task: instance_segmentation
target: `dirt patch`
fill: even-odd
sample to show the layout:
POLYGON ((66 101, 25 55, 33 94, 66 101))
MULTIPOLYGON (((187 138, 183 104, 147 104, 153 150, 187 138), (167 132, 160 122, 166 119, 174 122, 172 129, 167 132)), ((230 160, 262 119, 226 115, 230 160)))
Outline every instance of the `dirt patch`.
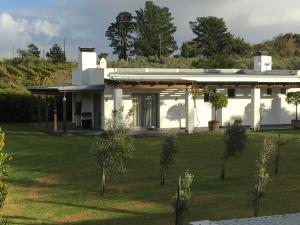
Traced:
POLYGON ((58 184, 59 179, 57 175, 49 175, 37 179, 33 182, 32 186, 27 189, 27 194, 28 192, 27 198, 29 199, 36 200, 40 199, 39 200, 47 197, 48 198, 51 194, 47 189, 47 187, 52 186, 58 184))
POLYGON ((12 213, 16 212, 21 213, 23 210, 23 206, 19 205, 21 204, 16 203, 16 201, 18 197, 15 193, 16 193, 16 190, 11 186, 8 191, 8 193, 7 197, 5 201, 4 207, 2 211, 3 215, 5 215, 7 213, 12 213))
POLYGON ((125 203, 123 202, 119 204, 117 204, 118 208, 123 209, 139 209, 152 208, 156 208, 160 206, 161 205, 153 202, 136 201, 129 201, 125 203))
POLYGON ((28 187, 28 198, 35 200, 35 199, 39 199, 42 195, 38 189, 39 188, 34 187, 30 187, 29 189, 28 187))
MULTIPOLYGON (((76 223, 93 219, 99 218, 99 212, 85 211, 87 212, 82 212, 74 214, 64 216, 63 218, 60 218, 55 221, 58 223, 76 223)), ((101 214, 101 219, 105 218, 102 215, 101 214)))
POLYGON ((58 184, 59 178, 57 175, 49 175, 47 176, 46 176, 36 179, 36 182, 40 183, 38 184, 47 185, 51 185, 49 186, 53 185, 58 184))

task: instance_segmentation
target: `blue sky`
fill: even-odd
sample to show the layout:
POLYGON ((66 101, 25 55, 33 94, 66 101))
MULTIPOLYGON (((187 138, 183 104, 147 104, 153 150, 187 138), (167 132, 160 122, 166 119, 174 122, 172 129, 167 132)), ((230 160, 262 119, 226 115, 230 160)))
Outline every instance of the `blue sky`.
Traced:
POLYGON ((15 10, 32 9, 40 7, 44 7, 50 5, 53 0, 38 0, 40 1, 34 0, 0 0, 0 9, 1 11, 10 10, 15 10))
MULTIPOLYGON (((41 49, 47 51, 54 42, 63 43, 63 39, 66 38, 67 46, 67 55, 69 59, 77 59, 77 50, 79 46, 95 46, 98 52, 106 52, 110 53, 110 57, 116 57, 111 55, 111 49, 105 36, 105 32, 110 23, 113 22, 118 13, 122 11, 128 11, 132 13, 144 5, 144 0, 0 0, 0 57, 12 57, 13 49, 24 48, 29 44, 33 42, 41 49)), ((183 41, 192 39, 193 35, 189 27, 188 22, 202 16, 215 16, 224 18, 229 30, 235 35, 241 36, 247 41, 251 43, 256 43, 271 38, 280 33, 292 32, 300 34, 300 0, 294 0, 206 0, 154 0, 155 3, 161 6, 169 7, 172 13, 177 30, 175 36, 179 47, 183 41)))

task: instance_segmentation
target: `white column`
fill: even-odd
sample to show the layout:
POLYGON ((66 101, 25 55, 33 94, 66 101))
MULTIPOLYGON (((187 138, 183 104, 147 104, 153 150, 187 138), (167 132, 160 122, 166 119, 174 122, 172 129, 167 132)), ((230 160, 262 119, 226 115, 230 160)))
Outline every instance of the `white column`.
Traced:
POLYGON ((259 111, 260 103, 260 88, 255 88, 251 89, 251 128, 255 130, 259 130, 260 128, 260 115, 259 111))
POLYGON ((100 102, 101 106, 100 105, 101 113, 101 129, 105 130, 106 126, 105 115, 106 117, 105 113, 105 109, 104 111, 105 107, 105 100, 106 102, 105 98, 105 94, 104 90, 101 94, 101 104, 100 102))
POLYGON ((190 135, 193 132, 194 128, 194 123, 195 111, 194 102, 192 97, 193 96, 189 94, 190 92, 190 90, 188 89, 186 89, 185 96, 185 100, 186 118, 186 130, 190 135))
POLYGON ((123 90, 118 88, 114 88, 113 91, 114 108, 114 110, 115 110, 119 111, 122 106, 122 100, 123 90))

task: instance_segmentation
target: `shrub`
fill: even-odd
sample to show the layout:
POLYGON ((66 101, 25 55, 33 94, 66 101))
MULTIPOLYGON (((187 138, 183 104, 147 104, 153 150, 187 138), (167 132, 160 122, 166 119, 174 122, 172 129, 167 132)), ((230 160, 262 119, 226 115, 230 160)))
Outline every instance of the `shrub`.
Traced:
POLYGON ((24 91, 0 91, 0 122, 31 122, 31 117, 33 111, 34 113, 37 109, 37 98, 24 91))

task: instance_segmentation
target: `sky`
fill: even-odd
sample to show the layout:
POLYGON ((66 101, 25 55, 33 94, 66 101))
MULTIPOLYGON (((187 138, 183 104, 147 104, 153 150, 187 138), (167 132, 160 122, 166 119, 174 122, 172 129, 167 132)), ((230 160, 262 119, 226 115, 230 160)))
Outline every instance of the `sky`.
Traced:
MULTIPOLYGON (((71 60, 76 60, 77 56, 78 47, 96 47, 97 52, 108 52, 111 59, 116 57, 111 55, 112 50, 105 36, 105 32, 110 23, 114 21, 118 13, 122 11, 127 11, 134 14, 136 10, 144 6, 145 1, 141 0, 0 0, 0 57, 12 57, 15 53, 17 48, 25 49, 30 43, 35 43, 41 50, 48 51, 52 44, 56 42, 63 46, 63 40, 66 39, 66 48, 67 58, 71 60)), ((278 34, 287 32, 300 33, 300 0, 154 0, 154 2, 160 6, 164 6, 169 8, 174 18, 174 23, 177 27, 175 38, 179 47, 181 46, 182 42, 194 38, 188 23, 194 20, 198 17, 209 16, 216 16, 224 19, 230 32, 245 39, 248 43, 257 43, 271 38, 278 34)))

